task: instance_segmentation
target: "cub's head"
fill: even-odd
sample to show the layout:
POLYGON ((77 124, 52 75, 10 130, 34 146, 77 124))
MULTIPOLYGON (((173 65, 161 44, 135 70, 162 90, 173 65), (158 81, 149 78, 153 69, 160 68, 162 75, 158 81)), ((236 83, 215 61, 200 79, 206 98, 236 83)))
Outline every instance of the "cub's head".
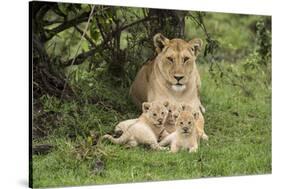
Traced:
POLYGON ((143 114, 151 121, 154 126, 159 127, 163 126, 163 125, 166 120, 166 119, 168 112, 167 107, 169 104, 167 101, 165 102, 145 102, 142 104, 142 108, 143 114))
POLYGON ((179 116, 179 114, 183 111, 190 111, 191 113, 192 109, 191 106, 188 105, 184 103, 178 104, 172 104, 171 106, 171 102, 168 107, 169 112, 167 117, 167 121, 169 117, 171 121, 170 124, 175 124, 176 121, 179 116), (171 107, 169 110, 169 106, 171 107), (170 113, 170 118, 169 116, 170 113))
POLYGON ((169 103, 169 105, 167 107, 168 113, 167 117, 166 122, 171 125, 174 125, 177 118, 180 112, 183 111, 182 105, 177 104, 173 103, 169 103))
POLYGON ((176 120, 176 128, 178 133, 185 135, 190 135, 194 132, 195 126, 195 122, 198 118, 199 117, 199 113, 198 112, 186 111, 181 111, 177 119, 176 120))
POLYGON ((156 62, 162 75, 166 81, 171 87, 172 90, 177 91, 181 91, 185 90, 187 83, 191 77, 193 70, 195 66, 195 61, 200 51, 203 44, 202 40, 198 38, 188 41, 181 39, 172 39, 170 40, 161 34, 159 33, 154 36, 153 41, 154 39, 154 45, 158 54, 156 60, 156 62))

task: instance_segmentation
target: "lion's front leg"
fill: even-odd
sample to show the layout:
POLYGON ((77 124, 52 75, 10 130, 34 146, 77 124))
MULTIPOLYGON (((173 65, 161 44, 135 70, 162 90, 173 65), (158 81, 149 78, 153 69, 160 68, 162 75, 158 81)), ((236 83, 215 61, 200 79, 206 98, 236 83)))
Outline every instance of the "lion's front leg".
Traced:
POLYGON ((176 153, 180 150, 179 146, 175 143, 172 143, 171 146, 171 151, 169 152, 176 153))
POLYGON ((189 148, 189 152, 192 153, 197 152, 198 148, 198 145, 195 145, 189 148))

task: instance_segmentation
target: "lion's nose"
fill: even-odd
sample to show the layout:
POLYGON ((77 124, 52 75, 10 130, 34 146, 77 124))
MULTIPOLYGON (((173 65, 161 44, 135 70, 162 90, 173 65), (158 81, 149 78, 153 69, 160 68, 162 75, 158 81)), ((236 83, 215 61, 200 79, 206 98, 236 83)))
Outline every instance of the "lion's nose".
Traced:
POLYGON ((174 77, 178 82, 183 78, 185 77, 183 76, 174 76, 174 77))
POLYGON ((162 123, 163 119, 161 117, 160 119, 159 117, 158 122, 162 123))

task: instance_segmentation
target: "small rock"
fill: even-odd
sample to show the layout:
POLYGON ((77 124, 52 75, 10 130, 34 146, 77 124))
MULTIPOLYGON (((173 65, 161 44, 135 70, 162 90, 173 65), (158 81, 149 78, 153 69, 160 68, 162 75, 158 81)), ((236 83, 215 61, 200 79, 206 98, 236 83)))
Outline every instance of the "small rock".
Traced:
POLYGON ((54 146, 49 144, 40 144, 42 145, 37 145, 32 147, 32 154, 35 155, 44 155, 50 153, 54 146))
POLYGON ((99 160, 94 160, 93 162, 92 169, 92 173, 95 175, 101 175, 104 169, 104 162, 98 159, 99 160))

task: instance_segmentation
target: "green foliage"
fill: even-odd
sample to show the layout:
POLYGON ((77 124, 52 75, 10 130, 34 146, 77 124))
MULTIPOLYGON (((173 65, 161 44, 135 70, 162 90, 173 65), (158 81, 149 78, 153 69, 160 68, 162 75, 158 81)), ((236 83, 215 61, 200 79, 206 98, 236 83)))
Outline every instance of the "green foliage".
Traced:
POLYGON ((271 89, 270 84, 271 86, 271 65, 260 65, 261 57, 256 51, 243 60, 242 60, 240 64, 228 64, 224 62, 214 63, 217 67, 210 70, 213 78, 217 85, 221 87, 227 85, 233 86, 244 95, 249 96, 255 98, 256 94, 259 94, 257 87, 260 91, 260 88, 265 89, 271 89), (248 83, 254 83, 257 85, 252 85, 248 83))
MULTIPOLYGON (((90 138, 90 131, 93 130, 100 134, 112 131, 118 121, 138 116, 134 109, 121 113, 100 104, 85 104, 65 103, 60 109, 56 109, 57 100, 52 98, 53 106, 48 102, 46 107, 52 107, 58 111, 65 112, 55 135, 39 142, 49 143, 57 146, 57 150, 45 156, 33 156, 34 168, 34 186, 40 187, 51 186, 74 185, 101 184, 148 181, 196 178, 222 176, 271 173, 271 105, 270 90, 258 84, 253 80, 246 80, 245 82, 255 95, 255 99, 246 95, 238 88, 222 83, 218 86, 213 79, 206 65, 199 65, 199 70, 203 81, 201 100, 207 110, 205 115, 206 131, 210 138, 209 142, 201 142, 199 152, 191 155, 184 151, 177 154, 169 154, 165 152, 156 152, 141 146, 134 149, 127 149, 122 146, 103 141, 95 146, 91 146, 94 138, 90 138), (84 134, 78 133, 76 140, 69 141, 63 133, 69 131, 71 123, 79 127, 84 134), (92 163, 100 158, 105 164, 102 174, 96 175, 92 173, 92 163)), ((245 68, 237 64, 231 68, 239 72, 245 68)))
MULTIPOLYGON (((111 31, 144 18, 150 14, 149 9, 127 8, 129 7, 113 8, 102 6, 95 6, 95 15, 91 21, 89 29, 86 33, 89 39, 84 39, 78 54, 93 50, 97 51, 75 65, 65 67, 61 64, 74 58, 82 33, 73 27, 68 28, 58 33, 44 44, 47 53, 52 59, 58 69, 65 74, 67 83, 74 94, 73 98, 67 99, 45 94, 36 100, 34 115, 35 127, 39 124, 49 130, 47 137, 34 139, 33 144, 47 143, 55 146, 54 150, 46 155, 33 155, 33 165, 34 187, 41 187, 132 182, 224 176, 271 173, 271 55, 270 51, 271 41, 271 32, 268 26, 268 18, 264 19, 260 16, 254 16, 214 13, 198 13, 189 11, 185 18, 186 40, 198 37, 205 41, 205 56, 200 56, 197 61, 202 81, 201 100, 206 109, 205 120, 206 133, 210 136, 209 142, 202 142, 198 153, 190 154, 183 152, 176 154, 169 154, 165 152, 155 152, 142 146, 132 149, 127 149, 122 146, 99 140, 100 135, 112 132, 116 124, 122 120, 139 117, 140 112, 132 103, 128 94, 129 88, 139 69, 146 60, 154 55, 154 49, 152 39, 154 29, 151 22, 141 22, 111 35, 111 31), (123 66, 123 71, 120 77, 113 76, 110 70, 111 63, 123 66), (99 168, 95 167, 97 161, 103 161, 104 167, 99 168), (103 45, 106 36, 110 36, 110 40, 103 45)), ((44 26, 46 34, 51 35, 51 31, 64 21, 68 21, 90 11, 91 7, 87 5, 69 4, 59 4, 58 8, 48 11, 44 21, 57 21, 50 25, 44 26)), ((82 30, 86 26, 84 22, 76 25, 82 30)), ((166 26, 162 29, 170 31, 169 35, 173 34, 172 29, 166 26)))
POLYGON ((265 64, 269 64, 271 61, 271 19, 268 18, 268 17, 258 21, 256 25, 257 29, 257 42, 258 46, 257 51, 261 57, 260 63, 265 64))

